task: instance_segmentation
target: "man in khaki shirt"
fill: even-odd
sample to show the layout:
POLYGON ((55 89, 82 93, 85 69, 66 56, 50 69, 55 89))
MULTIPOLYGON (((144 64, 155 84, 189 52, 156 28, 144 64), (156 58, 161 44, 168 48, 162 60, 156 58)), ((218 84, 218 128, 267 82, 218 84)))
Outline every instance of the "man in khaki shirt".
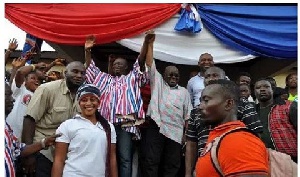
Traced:
MULTIPOLYGON (((76 107, 75 96, 76 92, 79 87, 85 80, 85 66, 80 62, 76 61, 68 64, 65 73, 65 79, 54 81, 41 85, 34 93, 28 106, 25 118, 24 116, 23 133, 22 139, 24 143, 29 144, 39 141, 46 136, 53 135, 61 123, 70 118, 72 118, 75 113, 79 111, 79 107, 76 107)), ((30 176, 43 177, 50 177, 51 173, 53 158, 53 147, 41 151, 34 156, 28 157, 24 163, 24 173, 30 174, 30 176)))

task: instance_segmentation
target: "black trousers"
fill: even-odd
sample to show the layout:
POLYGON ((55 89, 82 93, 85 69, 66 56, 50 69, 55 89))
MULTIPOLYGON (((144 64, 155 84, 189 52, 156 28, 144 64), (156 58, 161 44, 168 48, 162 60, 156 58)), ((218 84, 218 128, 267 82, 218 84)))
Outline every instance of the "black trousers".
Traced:
POLYGON ((41 153, 37 153, 36 156, 36 172, 35 176, 38 177, 51 177, 51 172, 53 163, 47 158, 42 154, 41 153))
POLYGON ((181 157, 181 145, 178 143, 166 137, 159 132, 159 128, 151 118, 149 124, 147 128, 142 128, 141 131, 142 137, 140 147, 140 154, 141 176, 144 177, 176 177, 178 173, 180 167, 181 157))
POLYGON ((16 162, 16 177, 51 177, 52 164, 53 164, 52 162, 43 155, 41 153, 37 153, 35 156, 36 160, 36 172, 33 174, 27 174, 23 173, 21 161, 21 159, 18 159, 16 162))

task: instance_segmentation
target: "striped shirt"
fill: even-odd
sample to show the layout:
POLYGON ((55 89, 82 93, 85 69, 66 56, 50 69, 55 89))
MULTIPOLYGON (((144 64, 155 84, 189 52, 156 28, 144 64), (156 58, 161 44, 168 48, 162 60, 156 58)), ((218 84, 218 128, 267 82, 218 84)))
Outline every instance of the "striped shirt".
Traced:
POLYGON ((166 137, 180 144, 182 143, 183 132, 185 123, 189 118, 192 107, 190 96, 188 92, 184 87, 178 86, 172 88, 164 81, 162 76, 156 69, 154 60, 150 70, 151 101, 149 105, 147 114, 153 119, 160 128, 159 132, 166 137))
POLYGON ((16 176, 15 171, 15 166, 14 162, 16 159, 18 157, 25 146, 25 144, 24 143, 20 143, 17 138, 13 133, 13 131, 10 126, 6 123, 5 124, 5 153, 4 157, 5 161, 5 171, 6 177, 14 177, 16 176))
POLYGON ((130 123, 125 127, 124 125, 123 127, 125 131, 130 132, 136 134, 139 140, 140 136, 139 130, 135 126, 143 121, 145 117, 145 113, 143 109, 143 103, 140 91, 140 87, 143 83, 147 81, 147 77, 146 72, 141 72, 138 60, 134 63, 133 70, 126 75, 114 76, 100 71, 93 61, 87 69, 86 74, 87 80, 86 78, 87 83, 92 83, 99 88, 101 93, 100 100, 99 111, 102 116, 114 124, 119 124, 130 123), (128 117, 130 114, 134 119, 128 117), (125 115, 128 118, 124 118, 125 115))
MULTIPOLYGON (((209 132, 215 127, 208 126, 204 126, 201 122, 200 113, 198 108, 196 108, 191 111, 191 116, 188 122, 188 128, 186 133, 186 137, 188 141, 198 142, 198 155, 199 157, 206 144, 208 138, 209 132)), ((263 129, 262 123, 261 122, 256 111, 255 107, 252 103, 245 99, 241 99, 238 106, 238 111, 237 116, 238 120, 241 120, 246 126, 248 128, 254 132, 257 133, 262 133, 263 129)))

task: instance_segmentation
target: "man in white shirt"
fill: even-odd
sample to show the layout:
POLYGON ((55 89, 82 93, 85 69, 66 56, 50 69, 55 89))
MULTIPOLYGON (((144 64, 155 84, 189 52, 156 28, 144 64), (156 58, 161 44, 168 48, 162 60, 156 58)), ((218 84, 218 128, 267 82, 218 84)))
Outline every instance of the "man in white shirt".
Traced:
POLYGON ((187 87, 187 89, 190 94, 192 104, 194 108, 200 104, 200 99, 201 93, 205 86, 204 85, 204 74, 207 69, 215 65, 214 64, 214 63, 212 55, 208 53, 202 53, 199 58, 198 65, 200 70, 198 74, 190 79, 188 82, 187 87))

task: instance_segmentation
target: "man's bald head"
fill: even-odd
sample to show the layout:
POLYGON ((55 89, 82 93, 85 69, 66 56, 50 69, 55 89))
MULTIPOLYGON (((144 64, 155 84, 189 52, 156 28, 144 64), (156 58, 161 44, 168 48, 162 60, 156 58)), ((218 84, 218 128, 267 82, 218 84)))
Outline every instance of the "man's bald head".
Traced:
POLYGON ((204 75, 205 79, 204 80, 204 85, 207 85, 210 80, 213 80, 226 79, 226 76, 224 70, 218 67, 214 66, 209 68, 205 71, 204 75))
POLYGON ((85 69, 84 64, 78 61, 74 61, 72 62, 71 62, 66 66, 65 75, 66 80, 68 88, 70 89, 77 90, 81 84, 85 81, 85 69))
POLYGON ((70 70, 69 69, 74 67, 75 66, 83 66, 84 68, 84 64, 82 62, 78 61, 74 61, 70 62, 66 67, 66 70, 70 70))

